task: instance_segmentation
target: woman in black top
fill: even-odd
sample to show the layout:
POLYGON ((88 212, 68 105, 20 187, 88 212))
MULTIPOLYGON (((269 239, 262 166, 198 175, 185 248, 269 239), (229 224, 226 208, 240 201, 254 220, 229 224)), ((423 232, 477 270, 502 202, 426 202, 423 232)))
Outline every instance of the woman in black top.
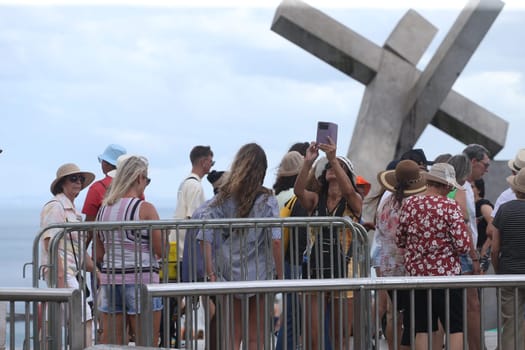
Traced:
POLYGON ((493 205, 489 200, 484 198, 485 192, 485 187, 483 178, 474 182, 473 188, 476 204, 476 214, 478 235, 478 239, 476 245, 477 249, 480 253, 480 267, 482 272, 488 271, 491 245, 491 238, 487 236, 486 232, 488 223, 492 220, 493 205))

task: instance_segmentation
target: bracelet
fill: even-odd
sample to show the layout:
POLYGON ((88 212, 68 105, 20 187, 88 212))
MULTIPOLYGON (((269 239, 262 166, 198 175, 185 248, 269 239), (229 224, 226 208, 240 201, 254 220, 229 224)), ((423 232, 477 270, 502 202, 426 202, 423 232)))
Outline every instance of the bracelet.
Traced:
POLYGON ((474 262, 478 262, 481 260, 478 258, 474 259, 471 259, 473 263, 474 262))

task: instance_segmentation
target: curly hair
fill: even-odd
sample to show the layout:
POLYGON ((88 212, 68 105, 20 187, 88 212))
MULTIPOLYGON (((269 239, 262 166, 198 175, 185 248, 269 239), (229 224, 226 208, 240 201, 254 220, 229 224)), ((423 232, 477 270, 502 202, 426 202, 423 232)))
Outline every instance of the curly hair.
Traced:
POLYGON ((248 216, 258 195, 263 194, 272 195, 272 190, 263 187, 263 184, 267 168, 267 159, 264 150, 258 145, 254 143, 250 143, 241 147, 237 153, 231 167, 230 176, 220 189, 212 206, 217 206, 222 204, 227 199, 232 198, 237 206, 237 217, 243 218, 248 216))

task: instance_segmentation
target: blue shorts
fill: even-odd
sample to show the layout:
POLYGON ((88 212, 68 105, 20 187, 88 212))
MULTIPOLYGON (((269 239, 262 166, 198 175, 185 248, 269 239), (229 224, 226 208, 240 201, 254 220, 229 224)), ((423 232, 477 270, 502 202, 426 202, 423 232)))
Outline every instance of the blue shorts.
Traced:
POLYGON ((469 254, 461 254, 460 256, 461 270, 461 274, 469 274, 473 273, 473 263, 471 258, 469 254))
MULTIPOLYGON (((98 294, 98 309, 102 312, 111 314, 120 313, 124 313, 124 307, 125 309, 125 314, 132 315, 140 314, 140 293, 137 289, 137 285, 101 285, 98 294)), ((163 309, 162 298, 158 297, 154 297, 152 301, 153 307, 152 311, 159 311, 163 309)))

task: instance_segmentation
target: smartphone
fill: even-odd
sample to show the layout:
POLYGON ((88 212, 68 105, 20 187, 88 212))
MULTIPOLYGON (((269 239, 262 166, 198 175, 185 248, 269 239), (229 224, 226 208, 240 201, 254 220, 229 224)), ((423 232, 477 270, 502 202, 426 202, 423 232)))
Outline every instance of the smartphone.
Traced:
POLYGON ((337 144, 337 136, 338 126, 336 123, 328 122, 323 122, 319 121, 317 127, 317 133, 316 142, 318 143, 329 144, 328 135, 333 140, 334 144, 337 144))

